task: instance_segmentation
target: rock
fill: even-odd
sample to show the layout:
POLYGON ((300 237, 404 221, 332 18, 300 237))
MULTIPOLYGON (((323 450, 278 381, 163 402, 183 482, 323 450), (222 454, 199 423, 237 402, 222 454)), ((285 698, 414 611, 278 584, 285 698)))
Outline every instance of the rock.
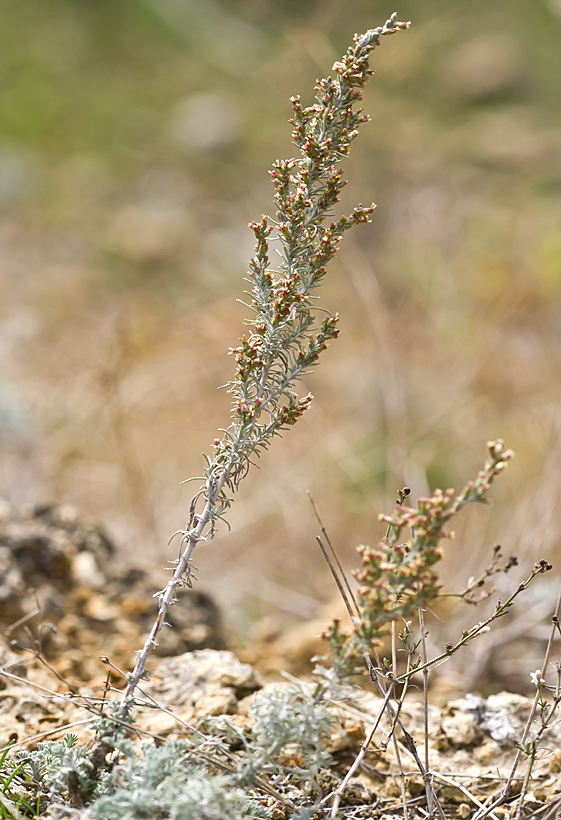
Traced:
MULTIPOLYGON (((459 816, 460 820, 467 820, 475 810, 464 791, 454 784, 456 776, 461 775, 461 785, 480 801, 486 800, 493 789, 498 789, 510 770, 517 750, 511 745, 498 742, 505 737, 504 720, 519 734, 532 701, 517 695, 501 693, 485 700, 473 695, 453 701, 443 712, 431 706, 429 713, 429 734, 430 760, 440 800, 448 816, 459 816), (447 750, 439 749, 442 728, 447 731, 447 750), (491 736, 497 727, 490 718, 500 715, 498 740, 491 736)), ((186 732, 200 718, 231 714, 230 720, 244 732, 251 729, 251 704, 256 690, 272 693, 279 688, 294 687, 293 683, 270 683, 263 685, 257 672, 228 651, 199 650, 163 660, 156 664, 152 681, 139 687, 138 698, 152 705, 139 708, 135 716, 139 727, 164 735, 186 732)), ((394 816, 389 809, 401 800, 400 771, 406 771, 406 793, 415 800, 423 795, 424 783, 411 754, 402 743, 399 763, 392 742, 385 748, 392 723, 385 716, 364 762, 365 770, 354 774, 346 799, 346 806, 372 804, 374 794, 388 809, 387 820, 394 816)), ((12 683, 0 695, 0 744, 27 737, 73 721, 86 713, 76 709, 76 700, 47 698, 40 692, 12 683)), ((363 691, 349 687, 341 689, 337 699, 327 704, 333 719, 331 738, 327 745, 334 758, 347 770, 379 710, 382 699, 371 691, 363 691)), ((561 790, 557 756, 536 760, 533 778, 525 806, 535 811, 561 790)), ((422 703, 406 702, 400 716, 419 750, 423 744, 424 714, 422 703)), ((561 728, 555 724, 548 730, 546 744, 552 749, 561 742, 561 728)), ((523 779, 513 782, 514 792, 521 790, 523 779)), ((499 808, 496 817, 504 817, 499 808)), ((402 740, 399 728, 396 739, 402 740)))
POLYGON ((158 686, 158 692, 173 696, 176 703, 198 698, 218 688, 228 687, 235 692, 236 698, 240 700, 256 690, 261 689, 263 684, 260 675, 248 664, 241 663, 232 652, 206 649, 186 653, 180 656, 166 659, 160 662, 153 673, 163 681, 158 686))
POLYGON ((203 696, 198 699, 194 705, 194 710, 198 718, 199 717, 217 716, 226 714, 231 715, 235 714, 237 710, 237 700, 234 691, 229 688, 220 688, 215 691, 203 696))
POLYGON ((385 795, 392 798, 401 798, 401 790, 397 782, 392 777, 388 777, 384 784, 380 789, 380 792, 385 795))
MULTIPOLYGON (((0 627, 10 628, 14 646, 35 650, 40 646, 42 652, 60 673, 83 681, 102 674, 98 659, 100 655, 108 655, 117 666, 129 670, 134 661, 134 651, 140 648, 157 615, 159 601, 154 596, 165 582, 159 572, 153 576, 141 569, 119 568, 115 547, 100 524, 84 516, 71 504, 39 506, 18 512, 7 502, 0 499, 0 627), (12 627, 21 621, 17 630, 12 627)), ((189 650, 207 648, 224 649, 226 644, 218 608, 207 594, 199 590, 180 590, 177 595, 178 603, 168 613, 167 620, 173 628, 161 631, 154 655, 162 657, 181 654, 189 650)))
POLYGON ((555 782, 552 778, 548 778, 548 780, 535 787, 533 790, 534 797, 539 801, 547 801, 552 795, 554 791, 555 786, 555 782))
POLYGON ((64 699, 50 698, 26 685, 10 683, 7 688, 0 692, 0 748, 4 748, 10 741, 20 741, 40 733, 49 731, 59 725, 63 725, 70 720, 76 721, 84 717, 84 713, 64 699))
POLYGON ((104 596, 94 594, 85 602, 83 609, 83 614, 89 619, 100 622, 104 622, 115 621, 119 616, 120 612, 118 607, 110 604, 104 596))
POLYGON ((482 723, 483 728, 501 745, 510 746, 518 740, 526 724, 531 708, 529 699, 521 695, 507 692, 502 692, 488 697, 482 723))
POLYGON ((467 711, 473 713, 480 727, 487 732, 500 746, 513 746, 516 742, 517 734, 510 720, 511 710, 527 700, 520 696, 513 696, 505 693, 485 699, 469 694, 462 701, 462 708, 467 711))
POLYGON ((443 802, 447 802, 459 804, 463 803, 465 799, 465 794, 458 788, 453 787, 449 786, 445 786, 440 790, 439 795, 439 799, 443 802))
POLYGON ((333 753, 350 749, 355 749, 360 746, 365 737, 364 728, 363 723, 355 719, 344 718, 337 716, 333 726, 328 744, 329 751, 333 753))
POLYGON ((419 796, 425 792, 425 785, 423 780, 421 776, 417 775, 407 779, 406 783, 406 787, 409 794, 412 798, 419 796))
MULTIPOLYGON (((226 648, 227 643, 222 624, 219 608, 210 596, 202 590, 187 589, 176 591, 177 604, 168 611, 166 618, 172 629, 163 629, 158 638, 158 645, 155 650, 155 656, 160 657, 176 656, 191 650, 209 649, 222 650, 226 648)), ((147 600, 148 606, 146 612, 138 617, 138 622, 148 633, 157 615, 157 598, 153 597, 157 589, 149 579, 145 578, 138 586, 138 594, 147 600)))
POLYGON ((488 734, 500 747, 513 747, 522 732, 528 716, 530 707, 527 699, 520 695, 503 692, 485 699, 471 694, 451 702, 442 719, 442 729, 451 744, 459 747, 468 745, 481 740, 483 734, 488 734))
POLYGON ((79 553, 73 557, 71 569, 73 579, 76 583, 97 588, 103 587, 106 583, 106 579, 97 566, 95 556, 90 552, 85 551, 79 553))
POLYGON ((557 749, 559 750, 554 751, 549 761, 549 769, 552 773, 556 774, 561 772, 561 749, 557 749))
POLYGON ((474 744, 481 738, 482 734, 474 715, 452 707, 449 712, 442 717, 441 723, 441 727, 451 746, 460 747, 470 746, 474 744))
MULTIPOLYGON (((20 657, 9 649, 6 645, 0 642, 0 669, 17 676, 23 678, 27 677, 27 668, 20 657)), ((8 685, 6 677, 0 677, 0 690, 6 689, 8 685)))
POLYGON ((491 740, 486 739, 482 744, 473 749, 473 753, 474 757, 482 766, 487 765, 491 765, 497 756, 497 743, 491 740))
MULTIPOLYGON (((206 649, 195 651, 161 661, 154 670, 153 677, 159 680, 143 688, 155 701, 176 714, 183 720, 190 721, 199 717, 224 714, 237 714, 238 702, 263 686, 262 681, 258 673, 248 664, 241 663, 232 652, 206 649)), ((173 719, 169 723, 169 729, 173 728, 173 719)))
MULTIPOLYGON (((18 513, 10 506, 4 505, 0 517, 0 621, 10 624, 28 614, 34 606, 24 594, 24 590, 39 590, 46 585, 63 595, 76 584, 73 575, 74 562, 87 562, 91 574, 95 579, 104 578, 101 567, 108 566, 116 551, 113 544, 99 525, 86 519, 80 520, 76 509, 72 505, 50 506, 38 506, 28 511, 18 513), (85 552, 86 558, 78 558, 85 552)), ((57 614, 60 604, 51 592, 43 597, 44 614, 49 617, 52 609, 57 614)))

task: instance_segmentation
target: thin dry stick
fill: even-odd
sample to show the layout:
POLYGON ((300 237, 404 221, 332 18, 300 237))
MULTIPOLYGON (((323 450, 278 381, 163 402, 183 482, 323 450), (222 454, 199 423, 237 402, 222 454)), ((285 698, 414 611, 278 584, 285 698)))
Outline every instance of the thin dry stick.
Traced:
MULTIPOLYGON (((510 788, 513 781, 523 752, 518 748, 512 768, 507 781, 500 795, 494 803, 484 812, 478 812, 471 820, 482 820, 493 810, 505 802, 509 794, 510 788)), ((545 653, 541 671, 541 677, 544 677, 548 666, 553 642, 559 623, 559 615, 561 611, 561 586, 560 588, 554 614, 552 618, 552 625, 548 642, 545 653)), ((538 687, 531 710, 520 741, 520 745, 524 745, 530 732, 540 698, 539 688, 538 687)))
POLYGON ((389 686, 376 718, 373 723, 366 737, 356 758, 342 782, 334 793, 327 796, 321 803, 325 802, 333 796, 333 803, 330 816, 332 818, 336 818, 341 798, 345 791, 350 780, 358 768, 365 755, 377 729, 381 719, 392 695, 395 685, 395 681, 392 681, 389 686))
MULTIPOLYGON (((532 776, 532 772, 536 761, 537 751, 543 735, 550 725, 557 711, 561 698, 561 668, 558 664, 556 667, 556 675, 557 679, 553 701, 547 708, 545 703, 540 703, 541 719, 541 725, 536 735, 529 745, 530 749, 526 771, 521 792, 518 801, 518 805, 515 820, 520 820, 524 802, 532 776)), ((537 694, 541 697, 541 690, 542 682, 537 682, 537 694)), ((553 624, 558 628, 558 623, 553 624)))
MULTIPOLYGON (((385 805, 382 807, 373 811, 369 817, 373 817, 382 815, 386 815, 391 812, 399 810, 402 806, 401 802, 395 804, 385 805)), ((410 799, 406 802, 408 807, 418 807, 422 811, 420 808, 423 803, 426 803, 426 796, 422 795, 421 797, 410 799)))
MULTIPOLYGON (((30 645, 27 646, 19 641, 12 641, 12 644, 17 643, 18 648, 26 652, 30 653, 34 660, 38 660, 54 676, 62 683, 69 688, 70 692, 77 692, 77 688, 61 675, 49 662, 43 655, 41 640, 41 635, 36 638, 28 627, 24 625, 24 631, 29 641, 30 645)), ((54 627, 42 623, 38 626, 40 631, 45 626, 51 631, 54 627)))
POLYGON ((76 722, 68 723, 50 730, 40 733, 30 737, 27 737, 23 740, 11 743, 4 747, 0 748, 0 754, 8 750, 10 751, 15 748, 41 739, 46 737, 82 725, 90 724, 94 718, 90 717, 76 722))
MULTIPOLYGON (((339 572, 348 592, 349 596, 353 602, 355 611, 358 615, 358 605, 345 573, 334 548, 330 540, 328 533, 320 516, 313 498, 311 492, 307 491, 308 496, 320 527, 320 530, 326 541, 336 562, 339 572)), ((320 542, 321 547, 325 557, 332 570, 333 575, 347 606, 348 611, 352 619, 352 610, 343 590, 340 585, 337 575, 332 568, 324 547, 320 542)))
MULTIPOLYGON (((430 790, 433 802, 440 817, 444 820, 444 813, 431 782, 425 778, 425 768, 420 758, 416 748, 415 741, 411 734, 407 731, 399 715, 400 709, 396 713, 389 701, 386 707, 390 718, 392 722, 392 734, 397 724, 401 730, 404 738, 404 746, 413 758, 425 783, 426 790, 430 790)), ((372 679, 381 695, 385 697, 386 693, 378 675, 370 662, 369 667, 372 679)), ((411 677, 407 674, 400 676, 399 680, 392 681, 392 685, 401 682, 407 681, 411 677)))
POLYGON ((331 571, 336 584, 342 597, 353 624, 356 622, 357 616, 353 610, 342 583, 336 570, 320 537, 316 535, 316 539, 321 549, 325 559, 331 571))
POLYGON ((392 738, 399 771, 400 782, 400 786, 402 802, 404 820, 408 820, 408 811, 405 779, 405 775, 401 760, 401 756, 397 739, 392 726, 392 738))
MULTIPOLYGON (((428 668, 425 666, 423 673, 423 698, 424 720, 424 740, 425 762, 425 788, 431 780, 429 753, 428 716, 428 668)), ((421 635, 422 664, 426 666, 427 660, 426 638, 423 609, 420 606, 418 610, 419 623, 421 635)), ((432 817, 434 812, 434 807, 432 799, 432 789, 426 788, 427 802, 430 817, 432 817)))
MULTIPOLYGON (((425 776, 425 768, 420 758, 416 748, 415 741, 411 734, 407 731, 400 717, 401 706, 399 705, 396 713, 391 705, 388 701, 387 708, 388 714, 392 723, 391 733, 393 734, 397 724, 401 730, 404 738, 404 746, 413 758, 424 781, 426 792, 430 791, 433 804, 441 818, 444 820, 444 813, 430 779, 427 780, 425 776)), ((381 695, 385 696, 386 692, 377 672, 374 668, 368 656, 367 662, 371 677, 381 695)), ((411 675, 415 674, 415 670, 409 673, 409 663, 408 666, 408 672, 392 682, 393 684, 400 683, 407 683, 411 675)))
MULTIPOLYGON (((390 734, 384 744, 381 744, 381 748, 387 748, 389 741, 389 739, 395 737, 395 729, 398 723, 402 710, 408 688, 410 684, 410 679, 406 679, 400 694, 399 700, 396 700, 397 709, 395 713, 392 712, 392 706, 389 707, 392 719, 391 722, 390 734)), ((405 642, 408 648, 407 655, 407 664, 406 668, 408 672, 411 667, 411 661, 414 649, 411 650, 406 640, 405 642)), ((397 675, 394 668, 394 675, 397 680, 397 675)))
POLYGON ((25 615, 5 629, 4 634, 8 639, 12 632, 30 620, 38 614, 41 614, 41 609, 37 607, 29 613, 25 615))
POLYGON ((528 819, 536 817, 540 817, 540 820, 550 820, 553 816, 558 810, 560 806, 561 802, 561 797, 557 797, 549 803, 530 814, 528 819))
MULTIPOLYGON (((395 752, 399 770, 400 787, 404 814, 404 820, 408 820, 407 798, 406 796, 405 775, 401 761, 401 757, 397 740, 395 733, 395 722, 391 728, 391 733, 395 752)), ((392 620, 391 629, 392 665, 392 675, 394 679, 397 677, 397 649, 396 622, 392 620)), ((404 697, 402 694, 401 702, 404 697)))
MULTIPOLYGON (((343 570, 340 565, 333 547, 327 537, 328 542, 334 555, 338 565, 341 569, 342 576, 346 585, 350 592, 355 605, 356 613, 351 605, 344 588, 338 573, 320 537, 316 535, 316 539, 320 547, 344 602, 351 620, 353 627, 355 627, 360 616, 359 610, 343 570)), ((372 681, 376 681, 376 675, 372 661, 368 653, 364 652, 364 658, 372 681)), ((380 665, 380 660, 375 649, 373 651, 377 664, 380 665)), ((384 696, 385 692, 378 686, 381 695, 384 696)), ((325 528, 322 523, 322 532, 326 535, 325 528)))
POLYGON ((103 707, 107 701, 103 698, 96 698, 85 696, 77 696, 72 693, 67 693, 61 694, 21 677, 7 672, 0 668, 0 675, 9 679, 30 687, 42 692, 52 698, 59 698, 85 709, 97 717, 105 717, 116 724, 120 725, 137 734, 145 734, 159 740, 164 739, 159 735, 154 734, 117 718, 103 715, 103 707))
POLYGON ((43 692, 53 697, 60 698, 64 700, 70 700, 69 693, 62 694, 46 688, 40 685, 12 673, 7 672, 4 668, 0 668, 0 676, 13 680, 43 692))
MULTIPOLYGON (((464 793, 479 809, 484 809, 484 805, 465 787, 461 784, 459 784, 445 776, 436 772, 432 772, 431 775, 440 782, 458 789, 464 793)), ((490 813, 490 817, 494 820, 499 820, 498 816, 491 812, 490 813)))
POLYGON ((461 648, 485 632, 490 625, 509 611, 515 599, 524 591, 537 575, 552 570, 552 565, 542 558, 535 566, 529 577, 521 583, 504 603, 498 603, 494 613, 488 618, 471 629, 462 633, 462 637, 453 645, 447 645, 445 652, 408 672, 400 674, 398 682, 404 682, 412 676, 429 668, 434 668, 447 660, 461 648))

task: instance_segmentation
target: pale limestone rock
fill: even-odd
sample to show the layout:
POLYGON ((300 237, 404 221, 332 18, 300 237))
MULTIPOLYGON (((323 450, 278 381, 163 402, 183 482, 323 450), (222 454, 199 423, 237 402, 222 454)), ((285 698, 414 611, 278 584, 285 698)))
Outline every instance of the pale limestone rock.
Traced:
POLYGON ((477 723, 476 717, 472 714, 454 709, 448 714, 443 716, 441 722, 441 728, 450 744, 456 747, 463 747, 472 745, 481 739, 482 733, 480 728, 477 723))
MULTIPOLYGON (((153 674, 154 682, 144 688, 155 701, 176 714, 185 721, 192 722, 201 717, 214 716, 222 714, 236 714, 238 710, 238 702, 254 691, 261 688, 262 682, 257 672, 250 665, 241 663, 231 651, 198 650, 171 658, 166 658, 158 664, 153 674)), ((170 729, 173 723, 171 719, 170 729)))
POLYGON ((237 710, 237 702, 234 690, 230 688, 225 687, 209 693, 198 700, 195 705, 196 713, 198 717, 204 717, 224 715, 234 715, 237 710))

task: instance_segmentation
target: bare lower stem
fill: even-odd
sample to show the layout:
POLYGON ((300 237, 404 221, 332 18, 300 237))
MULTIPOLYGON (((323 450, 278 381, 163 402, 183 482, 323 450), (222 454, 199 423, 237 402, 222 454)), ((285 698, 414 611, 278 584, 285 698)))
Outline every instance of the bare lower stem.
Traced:
POLYGON ((229 476, 229 470, 225 469, 220 475, 211 492, 208 492, 206 504, 202 513, 198 518, 196 527, 184 535, 183 542, 186 546, 181 553, 175 570, 172 577, 159 597, 159 608, 157 617, 142 650, 139 655, 119 707, 118 716, 122 717, 128 714, 135 691, 143 675, 149 655, 156 644, 157 635, 166 623, 167 611, 174 601, 176 591, 181 584, 183 576, 188 569, 191 556, 197 544, 203 537, 204 530, 211 521, 214 504, 229 476))

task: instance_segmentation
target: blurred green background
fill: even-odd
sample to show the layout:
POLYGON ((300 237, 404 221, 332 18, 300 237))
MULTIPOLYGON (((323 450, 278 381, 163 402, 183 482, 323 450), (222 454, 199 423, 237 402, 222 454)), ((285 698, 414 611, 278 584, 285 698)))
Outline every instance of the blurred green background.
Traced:
MULTIPOLYGON (((67 500, 105 521, 127 561, 162 562, 168 535, 184 523, 190 495, 178 482, 201 471, 201 457, 229 416, 227 396, 215 389, 231 376, 233 362, 225 353, 241 333, 243 277, 253 241, 246 222, 272 210, 268 171, 274 159, 291 155, 288 97, 298 92, 310 102, 314 80, 328 73, 355 33, 382 23, 395 7, 391 0, 44 0, 2 0, 0 27, 0 494, 17 504, 67 500)), ((317 397, 312 408, 243 483, 231 515, 232 533, 223 532, 196 556, 203 585, 217 596, 242 631, 268 612, 281 622, 312 616, 335 592, 313 540, 317 528, 305 493, 309 488, 347 567, 355 565, 355 544, 380 539, 377 513, 392 506, 396 489, 408 483, 416 497, 435 486, 459 486, 479 468, 489 438, 503 437, 518 456, 493 493, 495 505, 466 514, 449 549, 445 572, 458 588, 484 563, 497 539, 528 568, 540 557, 559 558, 561 474, 561 1, 555 0, 402 0, 397 11, 413 28, 385 41, 371 61, 376 73, 363 98, 370 117, 347 162, 343 209, 376 200, 373 222, 345 237, 324 292, 324 306, 341 314, 341 335, 305 386, 317 397)), ((554 577, 526 605, 536 627, 556 593, 554 577)))

